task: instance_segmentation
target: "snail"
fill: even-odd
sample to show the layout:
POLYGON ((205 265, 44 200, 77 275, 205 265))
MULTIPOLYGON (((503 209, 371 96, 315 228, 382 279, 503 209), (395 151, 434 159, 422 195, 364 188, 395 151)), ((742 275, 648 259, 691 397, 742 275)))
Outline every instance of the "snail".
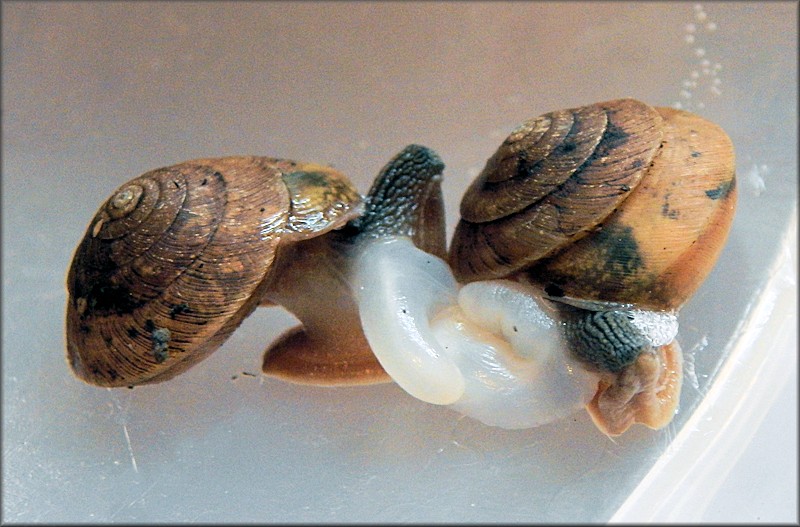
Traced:
POLYGON ((466 192, 448 256, 449 267, 415 248, 407 239, 369 246, 356 269, 363 330, 384 369, 410 394, 429 403, 448 405, 485 423, 510 428, 539 426, 585 406, 598 428, 609 436, 619 435, 637 422, 658 430, 670 422, 677 408, 682 380, 682 354, 677 340, 677 313, 712 269, 724 245, 736 206, 733 144, 721 128, 696 115, 669 108, 655 108, 630 98, 549 113, 528 121, 511 133, 466 192), (379 279, 394 268, 403 269, 389 291, 379 279))
POLYGON ((215 351, 256 307, 280 304, 296 315, 302 324, 275 341, 265 353, 264 372, 297 382, 328 385, 388 382, 388 378, 366 343, 342 268, 359 241, 389 231, 402 233, 428 252, 445 257, 445 238, 440 181, 443 165, 437 155, 427 148, 410 144, 386 166, 365 200, 342 173, 326 166, 266 157, 234 157, 199 159, 148 172, 118 188, 95 215, 75 253, 67 277, 68 298, 66 320, 67 358, 74 374, 87 383, 110 388, 160 382, 176 376, 215 351))

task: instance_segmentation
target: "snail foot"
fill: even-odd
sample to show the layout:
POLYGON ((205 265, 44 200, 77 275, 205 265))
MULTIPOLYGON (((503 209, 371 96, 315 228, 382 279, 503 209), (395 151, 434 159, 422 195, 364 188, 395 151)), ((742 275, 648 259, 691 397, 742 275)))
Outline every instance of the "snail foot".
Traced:
POLYGON ((324 386, 351 386, 387 383, 392 381, 375 357, 364 338, 354 338, 345 342, 322 338, 312 339, 301 325, 284 332, 265 352, 262 367, 264 374, 297 384, 324 386))

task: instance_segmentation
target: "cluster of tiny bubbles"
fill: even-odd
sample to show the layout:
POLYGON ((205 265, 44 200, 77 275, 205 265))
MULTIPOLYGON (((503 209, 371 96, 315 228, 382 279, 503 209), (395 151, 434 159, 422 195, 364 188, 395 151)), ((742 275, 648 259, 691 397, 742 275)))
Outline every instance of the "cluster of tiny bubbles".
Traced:
MULTIPOLYGON (((696 371, 696 367, 695 365, 697 354, 702 352, 709 344, 707 336, 703 336, 691 349, 684 353, 684 376, 689 385, 697 391, 700 392, 700 380, 696 371)), ((706 374, 700 375, 705 379, 709 376, 706 374)))
POLYGON ((766 189, 765 179, 770 175, 771 167, 767 164, 755 162, 752 156, 745 153, 742 157, 742 162, 751 167, 743 173, 743 181, 750 190, 753 195, 757 197, 761 195, 766 189))
POLYGON ((723 66, 718 62, 710 60, 704 40, 718 30, 717 23, 711 20, 701 4, 695 4, 693 7, 694 19, 685 25, 684 41, 691 48, 694 64, 688 76, 681 80, 680 99, 672 104, 676 108, 690 111, 701 110, 705 107, 703 96, 709 94, 714 97, 721 95, 721 80, 718 75, 723 66))

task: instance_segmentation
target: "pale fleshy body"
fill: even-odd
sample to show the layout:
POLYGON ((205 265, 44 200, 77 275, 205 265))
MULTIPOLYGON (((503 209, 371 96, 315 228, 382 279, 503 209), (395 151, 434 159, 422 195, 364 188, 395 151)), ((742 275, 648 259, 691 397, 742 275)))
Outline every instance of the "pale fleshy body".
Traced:
POLYGON ((364 332, 373 351, 389 375, 411 395, 429 403, 445 405, 487 424, 507 428, 530 428, 562 418, 584 407, 594 397, 600 377, 569 355, 557 311, 525 285, 506 280, 492 280, 459 286, 444 261, 418 249, 406 238, 394 238, 374 242, 364 248, 356 262, 353 274, 353 288, 358 300, 364 332))

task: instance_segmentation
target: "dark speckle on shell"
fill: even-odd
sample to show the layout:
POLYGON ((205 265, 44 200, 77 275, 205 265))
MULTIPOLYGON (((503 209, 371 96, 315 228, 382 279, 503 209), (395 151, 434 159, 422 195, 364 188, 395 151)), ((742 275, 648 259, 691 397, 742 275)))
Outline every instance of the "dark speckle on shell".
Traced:
POLYGON ((721 183, 714 189, 705 191, 705 193, 711 200, 716 200, 727 197, 727 196, 735 187, 735 179, 731 179, 730 181, 721 183))

